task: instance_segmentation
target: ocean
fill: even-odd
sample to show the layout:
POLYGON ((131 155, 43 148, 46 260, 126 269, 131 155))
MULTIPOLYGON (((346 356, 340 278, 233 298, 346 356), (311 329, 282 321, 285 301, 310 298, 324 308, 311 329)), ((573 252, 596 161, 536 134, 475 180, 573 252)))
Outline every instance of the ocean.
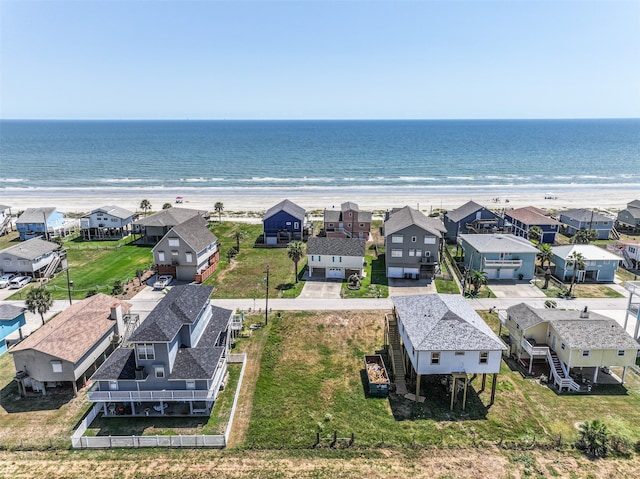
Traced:
POLYGON ((0 121, 0 194, 26 194, 30 191, 47 191, 53 195, 82 191, 107 194, 137 190, 166 190, 176 194, 193 195, 199 192, 232 194, 321 194, 332 191, 373 193, 386 191, 456 193, 490 188, 505 191, 559 191, 621 187, 640 190, 640 119, 600 120, 524 120, 236 121, 0 121))

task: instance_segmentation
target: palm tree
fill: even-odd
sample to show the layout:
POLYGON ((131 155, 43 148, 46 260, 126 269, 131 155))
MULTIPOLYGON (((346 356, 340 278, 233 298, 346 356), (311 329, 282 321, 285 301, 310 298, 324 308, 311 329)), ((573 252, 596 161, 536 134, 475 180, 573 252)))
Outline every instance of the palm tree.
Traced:
POLYGON ((577 244, 588 244, 598 239, 598 235, 595 229, 586 229, 582 228, 575 234, 571 240, 572 243, 577 244))
POLYGON ((291 241, 288 246, 288 255, 290 259, 294 262, 294 269, 295 283, 298 283, 298 262, 303 258, 304 254, 303 247, 303 243, 300 241, 291 241))
POLYGON ((608 446, 608 439, 609 431, 606 425, 601 421, 596 419, 591 421, 586 421, 579 426, 579 436, 578 447, 584 450, 589 454, 596 457, 604 456, 607 454, 608 446))
POLYGON ((31 288, 26 297, 25 304, 28 311, 34 314, 37 313, 41 316, 42 324, 45 325, 44 314, 48 312, 53 304, 53 300, 50 292, 43 286, 31 288))
POLYGON ((549 244, 543 243, 538 245, 539 252, 537 253, 537 257, 541 262, 541 267, 544 267, 546 261, 548 266, 550 266, 551 259, 553 256, 553 252, 552 248, 549 244))
POLYGON ((572 254, 567 257, 565 262, 567 266, 569 265, 573 266, 573 274, 571 284, 569 290, 569 294, 571 294, 573 290, 574 285, 576 281, 577 273, 579 270, 583 270, 585 267, 585 258, 581 253, 577 252, 573 252, 572 254))
POLYGON ((151 209, 152 206, 148 199, 143 199, 140 204, 140 210, 141 208, 144 212, 146 217, 146 215, 147 211, 151 209))
POLYGON ((488 284, 487 273, 483 271, 477 270, 473 270, 469 272, 469 281, 473 286, 474 289, 473 293, 477 294, 481 286, 488 284))
POLYGON ((222 202, 216 202, 214 206, 214 210, 218 213, 219 217, 219 221, 221 224, 221 213, 223 212, 224 208, 224 206, 222 202))
POLYGON ((239 253, 240 249, 240 242, 244 237, 244 235, 242 231, 238 229, 239 230, 235 230, 233 234, 236 241, 236 249, 239 253))
POLYGON ((529 228, 528 233, 528 238, 533 241, 540 242, 542 237, 542 231, 539 227, 534 225, 529 228))

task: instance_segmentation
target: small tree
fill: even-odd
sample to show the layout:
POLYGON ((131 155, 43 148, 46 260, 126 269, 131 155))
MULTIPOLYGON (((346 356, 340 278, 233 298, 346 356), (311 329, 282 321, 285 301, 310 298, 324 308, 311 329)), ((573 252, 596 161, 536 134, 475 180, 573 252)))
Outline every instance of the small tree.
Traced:
POLYGON ((115 280, 112 289, 111 294, 112 296, 116 296, 120 295, 124 293, 124 288, 123 284, 121 280, 115 280))
POLYGON ((593 229, 587 229, 581 228, 571 239, 571 243, 578 244, 588 244, 596 240, 597 240, 598 236, 597 231, 593 229))
POLYGON ((140 209, 144 211, 145 217, 147 213, 147 211, 149 211, 150 210, 152 206, 148 199, 143 199, 140 204, 140 209))
POLYGON ((304 247, 302 241, 291 241, 288 246, 288 256, 294 263, 294 269, 295 283, 298 283, 298 263, 304 256, 304 247))
POLYGON ((34 314, 37 313, 41 316, 42 324, 45 324, 44 316, 50 309, 53 303, 53 300, 49 291, 43 286, 31 288, 26 297, 25 304, 28 311, 34 314))
POLYGON ((528 231, 528 238, 533 241, 540 242, 540 241, 542 237, 542 231, 540 227, 533 225, 528 231))
POLYGON ((244 237, 244 235, 242 231, 238 229, 234 231, 234 237, 236 241, 236 249, 239 253, 240 249, 240 242, 244 237))
POLYGON ((469 274, 469 282, 473 285, 474 291, 472 291, 476 294, 478 293, 481 286, 488 284, 487 273, 483 271, 477 270, 472 270, 469 274))
POLYGON ((571 284, 569 290, 569 295, 571 295, 573 291, 573 288, 575 284, 577 276, 577 272, 584 269, 585 265, 585 259, 582 254, 577 252, 573 252, 572 254, 567 257, 565 263, 569 265, 573 266, 573 274, 571 284))
POLYGON ((597 419, 591 421, 587 421, 581 424, 579 428, 579 438, 577 446, 588 454, 595 457, 604 457, 608 451, 608 447, 609 431, 606 425, 601 421, 597 419))
POLYGON ((539 244, 538 246, 539 252, 537 253, 537 257, 541 262, 541 267, 544 267, 546 261, 548 267, 550 265, 553 254, 552 247, 548 244, 539 244))
POLYGON ((224 206, 222 202, 216 202, 214 206, 214 210, 218 213, 219 217, 219 221, 221 224, 221 215, 224 209, 224 206))
POLYGON ((164 210, 168 209, 172 207, 172 204, 170 203, 164 203, 162 207, 163 211, 164 210))

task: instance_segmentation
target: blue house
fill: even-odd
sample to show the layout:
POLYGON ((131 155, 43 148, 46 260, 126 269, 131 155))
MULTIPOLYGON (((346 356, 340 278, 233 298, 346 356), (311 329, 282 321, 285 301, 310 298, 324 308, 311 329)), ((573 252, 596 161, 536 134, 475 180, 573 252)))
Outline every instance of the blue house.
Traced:
POLYGON ((292 241, 304 239, 304 234, 305 210, 301 207, 286 199, 267 210, 263 218, 264 243, 268 245, 286 244, 292 241))
POLYGON ((560 222, 564 225, 564 229, 567 235, 572 236, 582 229, 588 230, 592 229, 597 232, 597 239, 608 239, 614 224, 614 220, 606 215, 587 209, 574 209, 561 212, 559 218, 560 222))
POLYGON ((446 212, 444 216, 444 224, 447 231, 446 236, 449 241, 455 242, 459 234, 476 233, 492 233, 503 227, 503 219, 495 213, 483 206, 471 201, 454 210, 446 212))
POLYGON ((540 243, 553 244, 560 227, 561 223, 547 215, 545 211, 541 209, 531 206, 520 208, 507 210, 503 213, 505 221, 511 223, 511 233, 529 240, 529 232, 532 227, 536 226, 541 230, 542 234, 540 239, 540 243))
POLYGON ((118 347, 92 376, 93 385, 88 392, 88 400, 102 405, 104 415, 135 416, 178 416, 209 415, 225 379, 229 352, 230 330, 236 328, 238 316, 233 311, 212 306, 209 300, 213 287, 191 284, 180 286, 174 286, 126 341, 131 347, 118 347))
POLYGON ((21 241, 27 240, 36 237, 43 236, 46 238, 52 238, 58 236, 64 236, 79 228, 79 221, 65 218, 62 213, 57 211, 55 207, 47 207, 43 208, 27 208, 16 221, 15 225, 21 241))
POLYGON ((566 282, 572 281, 574 273, 574 265, 571 259, 574 253, 581 254, 584 262, 584 269, 581 269, 576 272, 576 282, 583 282, 587 281, 600 282, 613 282, 615 278, 615 274, 622 258, 604 249, 594 245, 575 244, 558 246, 552 248, 553 254, 551 262, 556 265, 555 275, 562 280, 566 282))
POLYGON ((26 323, 24 312, 25 312, 25 308, 15 306, 8 304, 0 304, 0 355, 1 355, 8 350, 6 338, 16 331, 19 331, 20 337, 22 339, 22 333, 21 329, 26 323))
POLYGON ((529 280, 533 278, 535 270, 535 262, 538 249, 526 239, 509 234, 487 234, 483 235, 463 234, 459 236, 459 243, 464 251, 464 266, 469 270, 476 270, 485 272, 488 279, 510 279, 529 280))

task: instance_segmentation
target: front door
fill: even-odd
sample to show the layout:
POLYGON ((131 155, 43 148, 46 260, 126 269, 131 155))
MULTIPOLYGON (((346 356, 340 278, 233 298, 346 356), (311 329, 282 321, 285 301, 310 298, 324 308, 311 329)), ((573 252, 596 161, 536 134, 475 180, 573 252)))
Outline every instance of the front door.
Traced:
POLYGON ((554 334, 552 337, 552 342, 551 346, 554 351, 555 351, 556 347, 556 337, 554 334))

